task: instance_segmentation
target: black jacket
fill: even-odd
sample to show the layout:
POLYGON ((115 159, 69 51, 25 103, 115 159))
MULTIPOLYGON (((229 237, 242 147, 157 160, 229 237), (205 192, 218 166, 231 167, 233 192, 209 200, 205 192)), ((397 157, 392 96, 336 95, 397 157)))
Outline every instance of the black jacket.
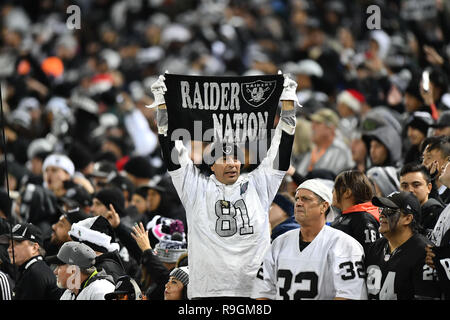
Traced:
POLYGON ((20 266, 18 272, 18 277, 13 291, 14 296, 13 300, 58 300, 64 291, 56 286, 56 278, 49 266, 43 261, 43 257, 39 255, 32 258, 27 261, 20 266))
POLYGON ((157 256, 153 252, 153 250, 149 249, 142 253, 142 258, 141 263, 147 277, 146 280, 150 280, 148 284, 145 284, 146 295, 149 300, 164 300, 164 294, 165 286, 169 279, 170 275, 170 270, 168 270, 157 256))
POLYGON ((116 251, 104 253, 101 255, 96 257, 96 261, 95 265, 98 270, 104 270, 107 274, 112 276, 115 284, 120 276, 127 275, 121 258, 117 250, 116 251))
POLYGON ((299 228, 301 226, 296 222, 295 217, 291 216, 271 230, 271 241, 275 240, 277 237, 290 230, 299 228))
POLYGON ((423 204, 421 208, 422 214, 422 222, 421 220, 422 227, 428 230, 433 230, 441 213, 445 207, 441 202, 433 198, 429 198, 427 202, 423 204))
POLYGON ((446 205, 450 204, 450 188, 448 188, 440 195, 439 195, 441 202, 445 204, 446 205))

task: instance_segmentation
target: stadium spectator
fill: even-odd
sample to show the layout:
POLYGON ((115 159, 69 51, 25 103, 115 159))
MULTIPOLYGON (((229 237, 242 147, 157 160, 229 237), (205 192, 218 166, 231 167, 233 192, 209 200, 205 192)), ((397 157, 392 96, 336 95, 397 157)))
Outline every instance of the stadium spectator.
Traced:
POLYGON ((363 262, 364 252, 362 247, 355 239, 343 232, 325 225, 326 213, 330 208, 332 196, 327 187, 318 179, 311 179, 302 183, 297 189, 296 195, 295 214, 296 220, 301 226, 299 230, 291 230, 274 240, 266 254, 261 267, 256 276, 252 297, 261 300, 294 300, 305 299, 326 300, 367 299, 367 293, 364 281, 363 262), (308 287, 302 286, 301 282, 308 282, 308 287), (283 277, 283 281, 278 280, 283 277))
POLYGON ((374 193, 374 189, 372 184, 365 174, 359 171, 342 171, 336 178, 334 184, 332 205, 340 210, 340 214, 331 224, 331 226, 348 234, 357 240, 363 246, 365 253, 368 247, 380 237, 378 230, 379 226, 379 215, 378 208, 371 203, 374 193))
MULTIPOLYGON (((171 280, 171 274, 175 269, 177 262, 183 254, 187 252, 187 244, 180 234, 170 236, 162 240, 156 245, 155 250, 151 247, 148 232, 141 222, 133 227, 133 231, 132 236, 139 246, 142 252, 142 258, 141 262, 144 276, 144 285, 146 289, 146 295, 149 300, 171 300, 166 298, 167 283, 171 280)), ((181 284, 187 285, 182 282, 181 284)))
POLYGON ((95 266, 96 253, 88 245, 74 241, 69 241, 62 245, 56 256, 50 256, 46 258, 47 263, 57 265, 54 272, 57 278, 58 287, 66 289, 59 300, 105 300, 105 295, 114 291, 115 286, 112 277, 103 270, 98 271, 95 266))
POLYGON ((384 300, 404 300, 440 298, 440 291, 436 281, 425 262, 426 253, 424 248, 431 242, 421 234, 421 211, 420 204, 416 197, 410 192, 401 191, 386 197, 374 197, 371 203, 383 209, 380 213, 380 232, 383 237, 375 242, 370 248, 365 259, 365 264, 367 272, 367 286, 369 299, 384 300))
MULTIPOLYGON (((310 117, 323 107, 335 111, 341 119, 339 139, 350 143, 353 166, 333 171, 334 177, 346 169, 357 169, 368 174, 375 185, 379 196, 398 190, 398 169, 409 162, 409 150, 417 160, 416 147, 408 141, 406 121, 416 112, 429 113, 434 122, 432 136, 448 136, 449 82, 450 66, 449 7, 445 1, 421 0, 387 1, 300 0, 290 1, 255 0, 249 1, 78 1, 70 3, 63 1, 8 1, 0 3, 0 74, 5 144, 0 143, 0 177, 0 188, 8 192, 12 201, 10 223, 32 223, 40 228, 44 238, 51 238, 51 226, 59 221, 58 205, 67 210, 79 207, 88 214, 93 191, 114 185, 124 191, 126 218, 115 230, 122 241, 130 237, 130 224, 140 218, 130 201, 134 188, 167 175, 168 171, 161 157, 161 145, 158 139, 157 110, 146 108, 156 99, 150 88, 161 73, 208 76, 242 76, 275 74, 279 69, 297 80, 296 95, 303 107, 296 110, 297 123, 291 163, 296 169, 303 156, 311 152, 313 144, 310 117), (68 155, 76 171, 56 193, 47 188, 42 168, 45 158, 55 153, 68 155), (385 133, 396 148, 389 150, 396 163, 375 165, 372 161, 370 147, 359 137, 384 125, 394 127, 374 134, 380 141, 385 133), (123 169, 135 157, 143 157, 148 163, 145 170, 123 169), (359 112, 348 119, 341 113, 343 99, 359 112), (136 185, 132 187, 120 177, 133 170, 139 176, 136 185), (68 14, 69 5, 79 6, 81 17, 79 26, 68 14), (111 170, 92 170, 92 164, 106 160, 113 166, 111 170), (368 13, 374 3, 380 10, 383 18, 378 20, 368 13), (357 117, 360 122, 354 131, 344 131, 354 126, 357 117), (114 172, 116 178, 102 176, 107 171, 114 172), (424 80, 429 71, 429 86, 424 80), (361 94, 348 96, 353 90, 361 94), (388 176, 379 169, 388 169, 388 176)), ((432 162, 423 159, 430 172, 432 187, 429 197, 448 204, 447 188, 438 180, 443 164, 432 169, 432 162)), ((289 182, 291 193, 308 175, 299 170, 296 183, 289 182)), ((140 250, 133 239, 128 239, 129 253, 140 250)), ((155 210, 153 217, 165 214, 155 210)))
POLYGON ((435 129, 434 130, 433 134, 436 136, 450 136, 450 110, 446 110, 448 111, 444 111, 440 114, 439 118, 435 124, 431 125, 431 127, 435 129))
POLYGON ((429 197, 432 187, 431 178, 429 172, 426 167, 420 164, 411 163, 403 166, 400 172, 400 190, 411 192, 417 197, 421 206, 422 215, 422 219, 421 223, 424 228, 429 231, 433 230, 439 217, 439 216, 444 208, 443 204, 437 200, 429 197))
POLYGON ((439 178, 442 171, 450 154, 450 138, 447 136, 440 136, 438 137, 430 137, 424 140, 422 144, 423 157, 422 164, 428 169, 433 180, 433 191, 431 196, 445 204, 450 204, 450 188, 446 187, 446 185, 442 184, 439 178))
POLYGON ((295 221, 294 214, 294 199, 289 195, 291 194, 284 192, 286 193, 278 193, 275 197, 271 206, 269 210, 269 220, 271 228, 271 239, 272 241, 279 236, 284 233, 290 230, 295 229, 300 227, 298 223, 295 221))
POLYGON ((17 272, 17 276, 13 276, 15 281, 13 292, 13 300, 58 300, 62 293, 57 286, 55 278, 51 269, 44 261, 45 252, 42 246, 42 234, 38 227, 31 224, 16 224, 9 233, 1 235, 1 243, 9 242, 8 252, 10 256, 10 260, 18 267, 17 272))
POLYGON ((304 176, 310 171, 314 169, 327 169, 337 174, 343 170, 352 168, 354 165, 349 147, 338 137, 336 131, 339 124, 339 116, 332 109, 321 109, 310 116, 312 123, 312 139, 313 145, 312 150, 305 155, 297 166, 295 171, 304 176))

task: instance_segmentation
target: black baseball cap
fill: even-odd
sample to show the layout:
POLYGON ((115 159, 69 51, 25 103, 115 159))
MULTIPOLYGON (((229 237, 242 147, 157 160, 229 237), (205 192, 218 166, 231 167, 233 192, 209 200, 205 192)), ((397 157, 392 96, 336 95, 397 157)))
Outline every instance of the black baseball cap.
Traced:
POLYGON ((106 160, 102 160, 95 163, 93 169, 92 173, 90 175, 93 177, 107 178, 112 172, 117 172, 117 169, 114 162, 106 160))
POLYGON ((22 224, 17 224, 12 228, 12 232, 0 235, 0 243, 7 244, 11 238, 18 241, 22 241, 27 240, 38 243, 42 247, 42 233, 40 229, 36 226, 32 224, 28 223, 20 223, 22 224))
POLYGON ((89 215, 88 215, 82 210, 78 207, 74 208, 67 211, 63 211, 63 213, 62 215, 72 224, 76 223, 90 217, 89 215))
POLYGON ((443 112, 442 112, 440 116, 435 124, 431 125, 432 128, 444 128, 450 126, 450 110, 448 110, 443 112))
POLYGON ((393 193, 386 197, 372 197, 372 204, 378 207, 382 208, 399 209, 403 211, 404 213, 413 215, 416 222, 421 223, 421 208, 420 203, 415 195, 410 192, 402 191, 393 193))
POLYGON ((236 143, 214 142, 208 146, 209 149, 205 153, 204 160, 206 164, 211 166, 220 158, 230 155, 236 157, 243 165, 245 162, 245 157, 244 153, 240 147, 236 143))
POLYGON ((141 291, 134 279, 127 275, 125 275, 118 278, 114 292, 109 293, 105 294, 105 300, 111 300, 118 299, 119 295, 129 295, 129 300, 142 300, 143 296, 141 291))

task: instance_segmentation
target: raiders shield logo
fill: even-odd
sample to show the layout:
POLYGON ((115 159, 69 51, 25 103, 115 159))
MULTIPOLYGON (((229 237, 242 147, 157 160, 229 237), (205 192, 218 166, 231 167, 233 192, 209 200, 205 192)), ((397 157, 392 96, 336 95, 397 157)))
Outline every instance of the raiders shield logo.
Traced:
POLYGON ((228 155, 233 151, 233 147, 231 145, 227 145, 222 148, 223 154, 224 152, 227 156, 228 155))
POLYGON ((244 100, 250 105, 254 107, 259 107, 268 100, 274 91, 276 86, 276 81, 266 81, 258 80, 253 82, 247 83, 241 83, 241 93, 244 100))

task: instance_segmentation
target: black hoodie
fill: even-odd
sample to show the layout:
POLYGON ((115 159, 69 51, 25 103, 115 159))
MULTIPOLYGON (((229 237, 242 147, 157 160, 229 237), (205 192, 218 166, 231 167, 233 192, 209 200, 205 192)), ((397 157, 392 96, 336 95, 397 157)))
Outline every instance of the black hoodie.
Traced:
POLYGON ((112 252, 107 252, 100 255, 96 257, 96 261, 95 266, 98 270, 104 270, 107 274, 112 276, 115 284, 120 275, 121 276, 127 275, 121 258, 119 255, 119 252, 116 250, 112 252))

